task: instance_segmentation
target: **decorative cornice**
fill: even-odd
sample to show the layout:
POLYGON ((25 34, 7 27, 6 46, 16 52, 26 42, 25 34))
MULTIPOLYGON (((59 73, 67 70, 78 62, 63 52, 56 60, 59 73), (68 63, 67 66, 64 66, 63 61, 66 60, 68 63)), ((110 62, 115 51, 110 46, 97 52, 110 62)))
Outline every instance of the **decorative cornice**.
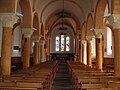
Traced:
POLYGON ((105 18, 109 21, 107 23, 111 25, 113 28, 114 29, 120 29, 120 14, 113 14, 110 16, 105 18))
POLYGON ((32 28, 22 28, 22 33, 26 39, 27 38, 29 37, 29 39, 32 35, 34 31, 32 28))
POLYGON ((17 23, 18 18, 16 14, 14 13, 0 13, 0 20, 2 23, 4 28, 5 27, 13 27, 14 24, 17 23))

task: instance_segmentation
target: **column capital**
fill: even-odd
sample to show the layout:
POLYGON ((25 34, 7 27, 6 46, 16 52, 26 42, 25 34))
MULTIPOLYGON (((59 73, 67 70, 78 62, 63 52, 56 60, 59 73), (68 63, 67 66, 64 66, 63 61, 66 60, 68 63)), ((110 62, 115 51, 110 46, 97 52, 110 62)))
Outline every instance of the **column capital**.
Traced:
POLYGON ((102 28, 104 29, 100 28, 102 29, 95 29, 96 33, 98 30, 99 32, 107 29, 102 28))
POLYGON ((101 33, 99 34, 104 34, 104 31, 107 29, 95 29, 95 35, 101 33))
POLYGON ((17 21, 19 17, 16 17, 18 16, 14 13, 0 13, 0 20, 2 23, 4 28, 5 27, 13 27, 13 26, 17 21))
POLYGON ((86 36, 87 43, 91 43, 94 37, 95 39, 95 36, 94 36, 86 36))
POLYGON ((81 42, 83 45, 87 45, 87 41, 86 40, 82 40, 81 42))
POLYGON ((32 37, 34 41, 35 42, 39 42, 40 38, 40 36, 32 36, 32 37))
POLYGON ((40 40, 40 45, 44 45, 45 44, 45 40, 40 40))
POLYGON ((99 39, 102 38, 102 34, 100 33, 98 33, 94 36, 99 39))
POLYGON ((87 42, 88 43, 92 43, 92 39, 88 39, 87 42))
POLYGON ((113 14, 105 19, 109 20, 107 21, 109 22, 105 22, 109 24, 114 28, 112 29, 120 29, 120 14, 113 14))
POLYGON ((22 33, 26 39, 28 36, 30 38, 32 35, 34 31, 32 28, 22 28, 22 33))

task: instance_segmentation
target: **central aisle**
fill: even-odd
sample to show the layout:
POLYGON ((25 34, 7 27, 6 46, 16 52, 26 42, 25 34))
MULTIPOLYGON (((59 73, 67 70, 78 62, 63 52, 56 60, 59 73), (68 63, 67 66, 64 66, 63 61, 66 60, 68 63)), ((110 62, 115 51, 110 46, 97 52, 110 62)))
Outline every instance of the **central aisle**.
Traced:
POLYGON ((59 61, 58 67, 58 71, 56 72, 56 76, 54 80, 53 81, 52 87, 51 90, 74 90, 72 82, 72 79, 68 72, 67 65, 66 66, 66 61, 64 60, 60 60, 62 61, 59 61))

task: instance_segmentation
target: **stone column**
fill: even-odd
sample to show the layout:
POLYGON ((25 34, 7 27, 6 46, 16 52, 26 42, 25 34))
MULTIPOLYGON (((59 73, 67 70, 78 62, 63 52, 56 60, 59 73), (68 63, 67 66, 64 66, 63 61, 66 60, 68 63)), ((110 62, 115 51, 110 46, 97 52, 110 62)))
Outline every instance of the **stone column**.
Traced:
POLYGON ((33 39, 35 43, 34 48, 34 65, 38 64, 39 62, 38 58, 39 60, 39 50, 38 52, 39 48, 39 41, 40 37, 38 36, 33 36, 33 39))
MULTIPOLYGON (((114 59, 115 63, 114 67, 115 71, 115 75, 120 77, 120 26, 119 29, 116 28, 115 30, 115 27, 113 33, 114 31, 114 59)), ((120 25, 120 23, 118 24, 120 25)), ((120 19, 119 18, 119 20, 120 20, 120 19)))
POLYGON ((46 50, 47 46, 46 48, 47 44, 46 46, 46 40, 45 40, 43 45, 44 53, 44 60, 47 61, 47 54, 46 50))
POLYGON ((82 40, 82 63, 87 64, 87 50, 86 52, 87 48, 87 44, 86 40, 82 40))
POLYGON ((94 37, 90 36, 87 36, 87 65, 91 67, 92 67, 92 38, 94 37))
POLYGON ((81 64, 82 62, 82 30, 80 30, 79 43, 80 53, 79 51, 80 59, 81 64))
MULTIPOLYGON (((109 22, 109 25, 110 23, 113 29, 114 39, 114 58, 115 66, 114 64, 115 74, 116 76, 120 77, 120 14, 115 13, 117 14, 112 14, 112 16, 108 18, 107 18, 109 22)), ((117 12, 117 10, 113 11, 116 12, 117 12)), ((117 0, 115 0, 115 1, 116 1, 117 0)), ((120 2, 119 1, 119 3, 120 3, 120 2)), ((107 21, 107 23, 108 23, 108 22, 107 21)))
POLYGON ((79 32, 77 32, 76 35, 76 46, 75 59, 73 60, 77 61, 81 60, 79 58, 79 32))
POLYGON ((40 40, 40 44, 42 48, 42 49, 41 53, 42 51, 41 62, 45 62, 46 61, 45 58, 44 47, 45 41, 44 40, 40 40))
POLYGON ((103 46, 102 38, 102 34, 98 33, 100 34, 96 34, 96 68, 102 71, 103 57, 103 48, 102 44, 103 46))
POLYGON ((11 73, 11 61, 12 47, 12 31, 13 25, 17 22, 18 18, 14 13, 0 13, 0 21, 2 22, 3 26, 2 41, 1 56, 1 65, 0 63, 1 67, 0 69, 1 75, 1 76, 10 75, 11 73))
POLYGON ((80 53, 79 42, 79 38, 77 41, 77 52, 76 57, 77 55, 77 61, 81 62, 80 61, 80 53))
POLYGON ((49 36, 46 42, 47 42, 46 49, 47 47, 47 60, 51 61, 50 60, 50 40, 49 36))
POLYGON ((21 60, 23 63, 24 57, 24 35, 22 35, 21 44, 21 60))
POLYGON ((115 75, 119 77, 120 77, 120 0, 112 0, 112 13, 114 13, 110 15, 112 16, 106 17, 107 21, 106 23, 112 26, 114 38, 114 62, 115 66, 114 64, 115 75))
POLYGON ((78 56, 74 55, 74 61, 77 61, 77 57, 78 56))
POLYGON ((33 30, 30 28, 24 28, 22 29, 22 33, 24 36, 24 43, 23 54, 24 52, 23 61, 23 69, 26 69, 30 67, 30 40, 32 33, 33 35, 33 30))

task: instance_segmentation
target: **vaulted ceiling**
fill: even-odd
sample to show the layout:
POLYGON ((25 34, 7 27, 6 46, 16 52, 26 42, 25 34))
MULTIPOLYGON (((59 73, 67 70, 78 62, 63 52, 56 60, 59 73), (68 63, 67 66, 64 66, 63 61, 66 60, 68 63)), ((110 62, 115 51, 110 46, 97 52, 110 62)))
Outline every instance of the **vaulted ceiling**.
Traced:
POLYGON ((57 24, 60 23, 61 20, 57 17, 56 18, 56 13, 61 12, 63 8, 63 1, 64 3, 64 10, 65 12, 70 14, 72 16, 65 18, 64 23, 68 24, 70 27, 70 25, 75 28, 75 27, 80 28, 80 26, 81 26, 83 22, 85 22, 87 17, 89 13, 94 13, 94 11, 96 7, 97 1, 99 0, 63 0, 65 1, 61 0, 34 0, 34 5, 33 3, 34 8, 40 15, 40 21, 46 25, 47 22, 47 26, 48 24, 51 28, 57 24))
MULTIPOLYGON (((86 28, 88 21, 88 17, 91 16, 91 19, 89 19, 91 22, 90 27, 88 29, 93 27, 94 25, 95 27, 95 22, 96 22, 100 23, 97 20, 99 17, 99 21, 102 22, 103 18, 103 17, 105 10, 106 4, 107 6, 107 8, 106 10, 111 7, 110 4, 111 0, 19 0, 19 1, 24 2, 26 1, 26 3, 29 2, 30 6, 31 13, 32 17, 33 17, 31 22, 33 23, 34 19, 34 14, 36 13, 38 17, 39 21, 39 24, 42 25, 42 30, 40 27, 41 33, 43 28, 44 30, 42 31, 48 30, 52 30, 58 27, 60 27, 61 23, 62 23, 68 27, 75 31, 80 30, 82 29, 83 25, 84 24, 86 28), (63 18, 60 17, 60 13, 63 11, 63 6, 64 8, 64 14, 67 15, 63 18), (107 5, 108 3, 110 5, 107 5), (98 18, 95 17, 97 16, 98 18), (99 9, 98 7, 99 5, 99 9)), ((28 15, 26 14, 28 11, 28 9, 25 10, 27 10, 23 15, 24 17, 22 18, 28 18, 28 15)), ((25 7, 23 2, 22 4, 23 4, 22 8, 26 8, 26 5, 25 7)), ((21 12, 24 10, 19 9, 19 12, 21 12)), ((26 20, 29 21, 29 19, 26 20)), ((98 25, 97 23, 96 25, 98 25)), ((102 24, 98 24, 100 25, 102 24)), ((99 27, 101 26, 97 26, 99 27)), ((29 5, 28 6, 29 8, 29 5)))

